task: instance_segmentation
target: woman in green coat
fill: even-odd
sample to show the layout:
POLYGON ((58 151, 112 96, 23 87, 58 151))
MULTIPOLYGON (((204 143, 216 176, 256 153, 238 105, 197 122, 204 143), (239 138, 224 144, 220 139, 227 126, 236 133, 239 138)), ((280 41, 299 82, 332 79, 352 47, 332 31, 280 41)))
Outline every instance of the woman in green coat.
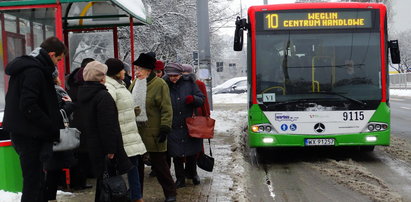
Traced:
POLYGON ((135 106, 138 112, 136 118, 139 131, 151 159, 152 167, 156 174, 157 180, 161 185, 167 201, 176 201, 176 188, 170 172, 169 166, 166 161, 167 155, 167 135, 171 132, 172 114, 172 109, 169 91, 169 88, 163 79, 157 77, 153 71, 156 59, 148 54, 142 53, 139 57, 133 64, 136 69, 137 76, 130 87, 133 97, 135 106))

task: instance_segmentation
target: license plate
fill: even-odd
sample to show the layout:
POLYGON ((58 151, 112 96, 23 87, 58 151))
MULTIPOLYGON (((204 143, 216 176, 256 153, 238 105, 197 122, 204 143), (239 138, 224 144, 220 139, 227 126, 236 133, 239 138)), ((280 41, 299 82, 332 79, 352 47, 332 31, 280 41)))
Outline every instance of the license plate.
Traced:
POLYGON ((324 146, 335 145, 335 139, 329 138, 323 138, 321 139, 305 139, 305 146, 324 146))

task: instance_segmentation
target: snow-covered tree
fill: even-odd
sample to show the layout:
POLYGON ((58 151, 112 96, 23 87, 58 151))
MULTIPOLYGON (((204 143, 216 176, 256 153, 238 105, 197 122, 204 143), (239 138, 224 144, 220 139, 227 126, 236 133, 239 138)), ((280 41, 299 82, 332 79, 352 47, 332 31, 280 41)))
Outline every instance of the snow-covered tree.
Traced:
MULTIPOLYGON (((152 24, 135 28, 135 36, 136 40, 135 45, 135 55, 138 56, 138 53, 152 51, 156 53, 157 58, 167 62, 172 61, 177 61, 183 63, 193 63, 192 53, 198 49, 197 28, 196 0, 188 0, 184 1, 178 0, 147 0, 143 2, 150 7, 152 11, 151 16, 152 24)), ((235 18, 236 13, 231 12, 227 7, 216 7, 217 0, 209 0, 210 36, 211 44, 215 45, 212 51, 216 52, 222 51, 218 47, 218 43, 214 43, 213 40, 219 40, 217 36, 213 36, 219 25, 223 25, 230 20, 232 23, 235 18)), ((124 42, 121 48, 121 55, 125 61, 129 61, 130 51, 129 43, 124 42)), ((119 30, 119 39, 129 41, 129 30, 127 26, 119 30)), ((213 53, 215 54, 222 54, 221 53, 213 53)))

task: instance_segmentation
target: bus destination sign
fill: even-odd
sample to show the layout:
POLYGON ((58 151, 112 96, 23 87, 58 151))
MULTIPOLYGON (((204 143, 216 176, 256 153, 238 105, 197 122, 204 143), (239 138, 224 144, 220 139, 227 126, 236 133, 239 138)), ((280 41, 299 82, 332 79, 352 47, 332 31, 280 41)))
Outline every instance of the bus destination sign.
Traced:
POLYGON ((326 11, 327 12, 295 12, 291 13, 275 12, 268 12, 263 14, 264 20, 264 30, 279 30, 302 29, 330 29, 353 28, 372 28, 372 11, 334 11, 330 12, 326 11))

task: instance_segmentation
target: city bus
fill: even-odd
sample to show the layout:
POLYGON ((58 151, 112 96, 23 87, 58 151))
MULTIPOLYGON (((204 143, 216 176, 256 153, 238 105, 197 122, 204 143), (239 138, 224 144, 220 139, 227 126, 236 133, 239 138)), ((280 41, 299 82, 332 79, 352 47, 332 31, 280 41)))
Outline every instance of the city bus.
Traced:
POLYGON ((390 119, 388 69, 388 53, 390 53, 392 63, 400 63, 398 40, 387 40, 387 14, 385 5, 374 3, 298 3, 271 5, 253 6, 248 9, 248 21, 237 16, 234 40, 234 51, 241 51, 243 44, 243 30, 247 30, 248 115, 248 145, 252 148, 257 148, 257 152, 265 148, 282 147, 356 146, 362 151, 373 151, 376 145, 388 146, 390 142, 390 119))

